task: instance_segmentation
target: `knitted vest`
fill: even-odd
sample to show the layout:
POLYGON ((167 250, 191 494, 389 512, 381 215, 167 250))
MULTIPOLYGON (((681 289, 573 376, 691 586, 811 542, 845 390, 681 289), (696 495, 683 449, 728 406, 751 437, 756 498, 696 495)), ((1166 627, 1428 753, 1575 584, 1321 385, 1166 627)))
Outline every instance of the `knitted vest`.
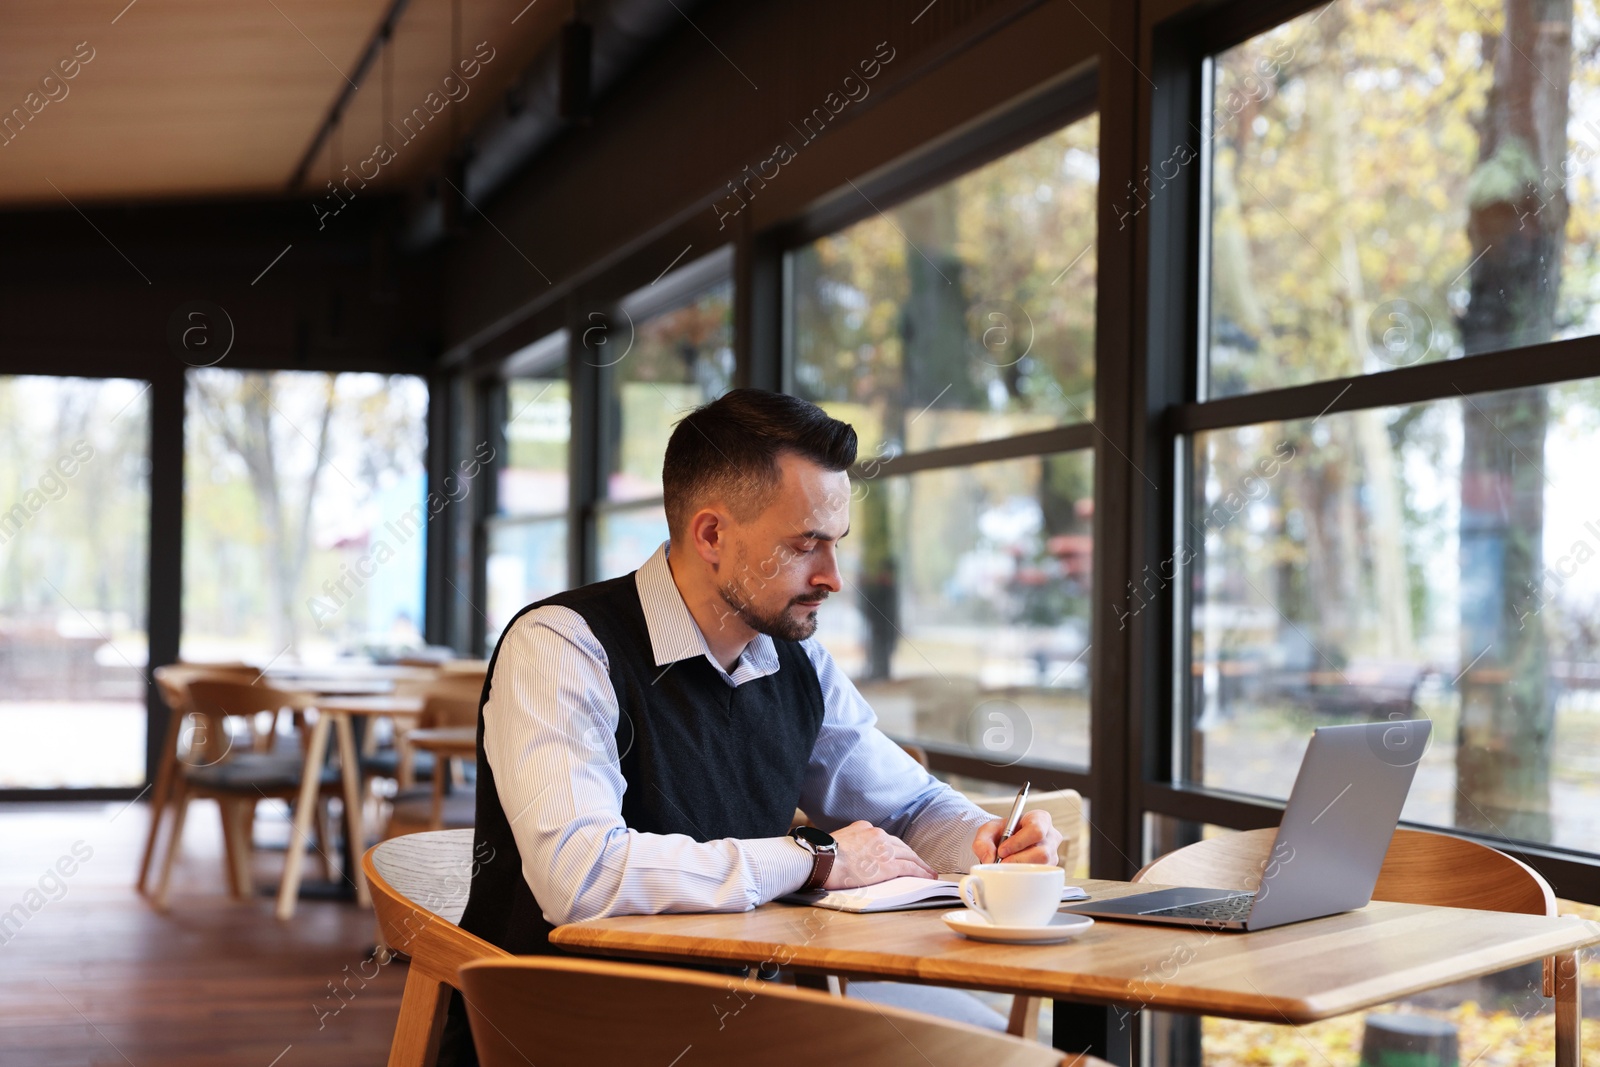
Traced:
MULTIPOLYGON (((620 709, 615 737, 620 771, 626 783, 621 814, 627 826, 642 833, 687 835, 697 841, 780 836, 787 833, 825 713, 819 682, 810 660, 799 643, 774 639, 780 668, 776 673, 732 687, 703 656, 657 668, 634 574, 554 595, 523 610, 552 605, 570 608, 583 618, 606 653, 610 678, 620 709)), ((522 860, 483 747, 483 714, 480 708, 474 856, 488 858, 476 867, 461 927, 515 954, 550 953, 549 926, 523 875, 522 860)), ((491 681, 500 646, 489 664, 491 681)))

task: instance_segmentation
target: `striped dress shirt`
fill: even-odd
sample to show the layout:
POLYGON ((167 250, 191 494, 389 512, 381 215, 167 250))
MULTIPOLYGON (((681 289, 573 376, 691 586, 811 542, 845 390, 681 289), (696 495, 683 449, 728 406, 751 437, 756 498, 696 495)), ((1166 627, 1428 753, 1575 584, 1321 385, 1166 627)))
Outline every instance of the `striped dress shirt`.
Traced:
MULTIPOLYGON (((524 876, 549 923, 559 924, 612 915, 746 910, 801 887, 811 873, 812 856, 788 837, 696 841, 689 836, 639 833, 625 825, 621 812, 626 781, 620 772, 617 733, 620 711, 604 650, 582 617, 567 607, 547 606, 522 614, 502 640, 484 713, 484 750, 522 858, 524 876)), ((978 861, 970 842, 991 816, 930 774, 878 729, 874 712, 815 637, 802 643, 820 683, 826 714, 805 775, 800 804, 816 824, 829 831, 863 819, 902 839, 937 871, 965 870, 978 861)), ((664 672, 680 661, 703 655, 731 687, 775 673, 780 666, 771 637, 759 635, 747 646, 731 674, 718 664, 673 581, 664 543, 635 574, 655 666, 664 672)))

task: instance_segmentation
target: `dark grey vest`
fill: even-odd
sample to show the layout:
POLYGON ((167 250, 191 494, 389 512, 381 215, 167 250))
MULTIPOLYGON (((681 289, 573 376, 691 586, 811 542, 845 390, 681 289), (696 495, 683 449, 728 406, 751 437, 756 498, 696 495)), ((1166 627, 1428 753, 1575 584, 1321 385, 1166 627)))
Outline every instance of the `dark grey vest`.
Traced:
MULTIPOLYGON (((634 574, 555 595, 523 610, 550 605, 564 606, 582 615, 606 653, 620 712, 615 738, 626 788, 621 812, 627 826, 642 833, 686 835, 698 841, 781 836, 787 833, 825 713, 819 682, 806 653, 798 643, 774 640, 781 669, 774 674, 732 688, 703 656, 656 668, 634 574)), ((474 857, 484 857, 473 878, 461 927, 515 954, 548 953, 550 928, 522 873, 522 861, 483 748, 483 715, 480 709, 474 857)), ((489 667, 492 681, 498 645, 489 667)))

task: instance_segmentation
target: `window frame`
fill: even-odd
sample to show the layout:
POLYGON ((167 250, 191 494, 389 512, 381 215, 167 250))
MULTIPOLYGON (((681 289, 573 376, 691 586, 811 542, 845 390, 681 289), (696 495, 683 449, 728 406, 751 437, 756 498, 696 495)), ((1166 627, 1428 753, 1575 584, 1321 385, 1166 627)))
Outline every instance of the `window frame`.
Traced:
MULTIPOLYGON (((801 217, 761 235, 759 250, 768 286, 776 286, 777 327, 773 357, 778 388, 793 395, 795 362, 792 288, 794 252, 946 184, 1094 114, 1101 115, 1101 151, 1106 143, 1105 116, 1097 67, 1065 73, 1035 94, 922 148, 911 156, 863 175, 801 217)), ((1093 526, 1096 549, 1089 622, 1092 647, 1103 624, 1100 549, 1107 532, 1100 508, 1104 434, 1097 423, 1119 376, 1102 374, 1103 304, 1096 293, 1095 418, 995 439, 899 453, 874 462, 869 475, 858 465, 849 472, 853 481, 873 480, 933 470, 969 467, 988 462, 1087 451, 1095 474, 1096 511, 1093 526)), ((1102 803, 1102 777, 1095 772, 1105 754, 1096 741, 1097 725, 1103 717, 1102 676, 1091 661, 1089 768, 1029 758, 998 768, 961 746, 913 737, 894 738, 926 751, 932 771, 1017 786, 1030 780, 1042 789, 1075 788, 1094 804, 1102 803)), ((1103 203, 1105 185, 1103 165, 1096 203, 1103 203)), ((1104 227, 1096 227, 1097 260, 1104 227)))
MULTIPOLYGON (((1200 401, 1207 285, 1209 151, 1168 185, 1169 196, 1151 198, 1139 234, 1150 250, 1146 273, 1135 280, 1136 298, 1145 299, 1148 348, 1141 362, 1149 375, 1142 404, 1136 404, 1136 435, 1147 441, 1156 479, 1171 490, 1144 493, 1144 508, 1158 519, 1136 545, 1134 559, 1151 563, 1176 557, 1187 507, 1196 434, 1278 421, 1469 397, 1484 393, 1594 379, 1600 362, 1600 334, 1200 401)), ((1189 568, 1180 567, 1167 593, 1135 628, 1128 668, 1144 680, 1135 706, 1146 729, 1138 750, 1145 768, 1135 788, 1142 823, 1151 815, 1246 830, 1278 825, 1285 802, 1184 783, 1178 773, 1176 744, 1182 718, 1188 714, 1186 685, 1192 655, 1189 568), (1155 663, 1166 663, 1172 674, 1165 685, 1152 675, 1155 663), (1170 653, 1155 660, 1149 652, 1162 649, 1170 653)), ((1150 34, 1155 83, 1162 89, 1151 101, 1149 134, 1140 147, 1143 161, 1162 159, 1171 146, 1205 131, 1211 57, 1322 5, 1318 0, 1278 0, 1266 3, 1238 3, 1211 13, 1182 15, 1154 27, 1150 34)), ((1450 827, 1402 823, 1483 842, 1531 865, 1550 881, 1559 897, 1600 902, 1600 853, 1585 853, 1450 827)))

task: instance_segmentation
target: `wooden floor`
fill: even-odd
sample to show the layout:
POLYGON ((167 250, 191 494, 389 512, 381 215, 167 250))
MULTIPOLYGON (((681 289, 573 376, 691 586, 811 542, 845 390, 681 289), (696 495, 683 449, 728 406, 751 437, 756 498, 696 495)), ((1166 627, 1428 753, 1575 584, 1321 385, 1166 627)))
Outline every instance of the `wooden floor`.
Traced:
MULTIPOLYGON (((131 888, 148 821, 143 804, 0 805, 0 1065, 7 1067, 73 1067, 78 1065, 295 1067, 384 1064, 404 982, 404 962, 378 967, 368 955, 375 936, 372 913, 346 903, 304 900, 292 923, 275 921, 270 897, 233 902, 225 892, 216 806, 201 802, 192 808, 168 915, 159 914, 131 888), (71 875, 56 872, 62 856, 71 875)), ((261 852, 255 861, 258 886, 275 885, 283 853, 261 852)), ((262 839, 277 831, 263 805, 262 839)))

